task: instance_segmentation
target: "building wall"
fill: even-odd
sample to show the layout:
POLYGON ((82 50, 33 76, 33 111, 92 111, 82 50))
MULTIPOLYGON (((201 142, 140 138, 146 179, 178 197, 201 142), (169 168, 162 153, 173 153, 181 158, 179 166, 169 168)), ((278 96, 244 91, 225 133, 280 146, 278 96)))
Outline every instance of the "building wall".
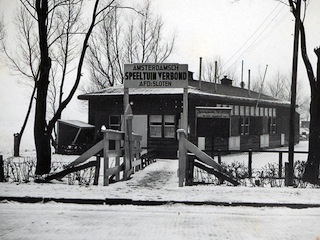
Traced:
MULTIPOLYGON (((209 107, 214 107, 218 106, 231 107, 232 111, 230 119, 230 138, 215 138, 209 137, 205 139, 205 147, 209 152, 212 148, 225 150, 239 148, 240 150, 259 149, 263 146, 266 147, 279 147, 281 144, 281 134, 285 134, 285 144, 288 144, 289 130, 289 126, 288 122, 289 114, 289 108, 271 105, 260 105, 258 109, 254 110, 255 105, 252 102, 229 100, 222 102, 207 96, 193 95, 189 94, 189 107, 188 116, 189 120, 188 129, 188 137, 194 144, 198 144, 196 112, 196 106, 209 107), (271 125, 270 124, 274 117, 275 130, 271 131, 271 125), (242 126, 245 121, 250 123, 246 126, 242 126)), ((150 138, 150 115, 159 115, 164 116, 166 115, 175 116, 175 130, 180 127, 180 118, 182 110, 182 95, 142 95, 138 96, 130 96, 130 102, 134 103, 132 104, 133 115, 148 115, 148 123, 146 129, 148 138, 147 145, 149 149, 155 149, 159 152, 159 156, 165 158, 173 158, 177 156, 178 144, 177 137, 167 139, 163 137, 159 138, 150 138)), ((123 111, 122 96, 109 96, 95 100, 91 100, 89 104, 89 123, 95 125, 97 131, 104 125, 109 128, 110 122, 110 115, 122 115, 123 111)), ((297 130, 299 129, 298 120, 297 121, 297 130)), ((297 131, 297 137, 299 132, 297 131)))

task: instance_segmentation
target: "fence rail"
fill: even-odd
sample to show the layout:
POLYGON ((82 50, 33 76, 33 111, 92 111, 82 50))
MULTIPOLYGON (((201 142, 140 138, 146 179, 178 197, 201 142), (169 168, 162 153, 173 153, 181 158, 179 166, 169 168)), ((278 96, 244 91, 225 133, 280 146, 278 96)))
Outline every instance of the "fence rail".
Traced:
MULTIPOLYGON (((222 159, 223 157, 221 156, 225 156, 226 157, 231 155, 229 154, 239 153, 244 154, 242 153, 247 153, 248 155, 247 161, 248 171, 248 177, 251 178, 252 176, 253 171, 253 167, 252 167, 254 159, 253 154, 256 153, 262 153, 271 154, 273 153, 278 154, 278 162, 277 160, 278 166, 278 178, 283 178, 283 165, 284 159, 283 155, 289 153, 289 151, 287 150, 254 150, 248 149, 250 150, 221 150, 213 151, 213 153, 216 153, 218 159, 218 163, 221 164, 223 163, 222 159), (221 153, 224 153, 228 155, 224 155, 221 153)), ((308 154, 308 152, 306 151, 294 151, 294 154, 308 154)))
POLYGON ((67 174, 71 173, 75 168, 80 169, 87 166, 83 163, 93 156, 96 156, 96 160, 91 162, 95 167, 94 185, 97 185, 99 177, 101 157, 103 157, 103 185, 105 186, 109 185, 111 179, 117 181, 121 179, 126 180, 136 171, 142 169, 143 165, 143 160, 141 157, 142 150, 140 144, 142 140, 142 136, 132 133, 132 120, 133 116, 129 115, 126 121, 127 132, 123 132, 110 129, 102 130, 103 139, 88 150, 71 163, 62 171, 48 176, 46 180, 56 179, 57 177, 61 178, 67 174), (114 160, 114 166, 110 164, 111 159, 114 160), (101 150, 102 152, 102 156, 100 156, 101 150))

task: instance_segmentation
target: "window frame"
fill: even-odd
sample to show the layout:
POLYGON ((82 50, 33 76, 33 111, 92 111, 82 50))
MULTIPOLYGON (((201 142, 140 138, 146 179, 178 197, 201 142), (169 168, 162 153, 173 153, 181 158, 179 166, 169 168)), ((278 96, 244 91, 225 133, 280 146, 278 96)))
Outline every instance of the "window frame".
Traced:
POLYGON ((163 115, 163 138, 168 139, 175 139, 175 126, 176 128, 175 119, 175 115, 163 115), (168 119, 173 121, 167 121, 166 118, 171 118, 171 117, 174 119, 168 119), (173 131, 166 132, 168 131, 165 130, 171 129, 173 128, 173 131))
POLYGON ((149 124, 148 122, 149 128, 149 132, 148 134, 149 138, 160 139, 176 139, 176 116, 174 115, 167 114, 163 115, 157 114, 153 114, 155 115, 149 115, 149 124), (156 121, 153 121, 153 119, 156 115, 160 119, 156 121), (155 131, 152 130, 155 129, 159 129, 155 131), (155 133, 157 134, 152 134, 155 133))
POLYGON ((276 134, 277 132, 277 130, 276 117, 269 117, 269 134, 276 134))
MULTIPOLYGON (((154 114, 156 115, 149 115, 149 137, 152 138, 156 138, 158 139, 163 137, 162 128, 162 115, 154 114), (160 117, 160 121, 154 121, 152 118, 155 117, 160 117), (160 132, 159 131, 155 131, 152 129, 158 129, 160 128, 160 132), (159 136, 158 133, 160 133, 161 134, 159 136)), ((157 120, 156 118, 155 120, 157 120)))
POLYGON ((245 135, 249 135, 250 131, 250 117, 248 116, 243 116, 241 117, 240 118, 240 135, 244 136, 245 135))

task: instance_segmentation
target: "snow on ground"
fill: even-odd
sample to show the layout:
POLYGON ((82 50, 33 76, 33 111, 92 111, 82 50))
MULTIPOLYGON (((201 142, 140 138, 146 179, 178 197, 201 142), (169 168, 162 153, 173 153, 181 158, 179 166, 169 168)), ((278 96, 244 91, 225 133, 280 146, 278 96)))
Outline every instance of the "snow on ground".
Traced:
MULTIPOLYGON (((66 178, 62 182, 58 181, 54 181, 50 184, 40 184, 31 182, 18 184, 14 182, 0 183, 0 196, 15 197, 28 197, 61 198, 80 198, 93 199, 122 198, 136 200, 167 201, 207 201, 230 202, 255 202, 278 203, 297 203, 320 204, 320 189, 312 188, 303 188, 281 187, 277 188, 265 187, 251 187, 241 186, 235 187, 223 185, 218 186, 210 185, 202 185, 183 187, 178 187, 178 179, 177 174, 178 164, 178 160, 166 160, 158 159, 155 163, 151 164, 141 171, 135 173, 129 181, 124 181, 115 183, 108 186, 102 186, 102 168, 100 175, 99 186, 91 186, 68 185, 66 178)), ((253 154, 253 165, 257 160, 261 166, 268 163, 271 159, 268 153, 259 153, 257 158, 253 154)), ((240 161, 247 162, 247 155, 232 155, 222 158, 222 162, 240 161)), ((75 160, 76 156, 66 156, 54 154, 52 160, 65 163, 75 160)), ((296 150, 302 151, 307 149, 307 142, 302 142, 296 146, 296 150)), ((32 156, 32 152, 25 152, 28 156, 32 156)))
POLYGON ((63 198, 75 198, 96 199, 117 198, 137 200, 164 201, 208 201, 227 202, 280 203, 293 203, 320 204, 320 189, 316 188, 304 188, 282 187, 277 188, 265 187, 250 187, 240 186, 236 187, 224 185, 217 186, 213 185, 200 185, 194 186, 178 187, 178 179, 177 174, 178 164, 178 160, 164 160, 158 159, 155 163, 151 164, 141 171, 135 173, 129 181, 118 182, 105 187, 101 185, 102 176, 100 176, 100 182, 99 186, 91 186, 68 185, 66 179, 62 182, 58 181, 54 181, 50 184, 40 184, 31 182, 18 184, 13 182, 5 183, 0 183, 0 196, 17 197, 28 197, 63 198))
POLYGON ((312 209, 266 208, 232 207, 194 206, 179 204, 156 206, 121 206, 61 204, 54 203, 34 204, 0 203, 0 210, 1 217, 0 226, 0 238, 4 240, 70 239, 80 240, 85 239, 108 239, 161 240, 165 239, 180 240, 213 239, 251 240, 260 239, 286 239, 294 240, 306 239, 315 240, 320 238, 320 231, 315 222, 319 222, 320 214, 320 208, 312 209))
MULTIPOLYGON (((168 204, 157 206, 121 205, 96 205, 66 204, 50 202, 46 203, 28 204, 6 201, 0 202, 0 239, 11 240, 21 239, 25 240, 32 239, 141 239, 145 240, 154 239, 181 239, 185 240, 206 239, 320 239, 320 231, 314 223, 320 221, 320 208, 293 209, 286 207, 261 207, 257 208, 240 206, 236 207, 230 207, 203 205, 203 206, 170 203, 170 201, 180 201, 246 203, 320 204, 320 189, 310 187, 306 188, 280 187, 282 188, 260 187, 200 185, 195 186, 179 187, 177 174, 178 160, 159 160, 134 174, 130 180, 116 183, 106 186, 93 186, 68 185, 66 179, 62 182, 54 180, 51 184, 23 183, 18 184, 14 182, 0 183, 0 197, 33 197, 56 198, 107 199, 111 198, 122 199, 164 201, 168 204)), ((53 155, 54 161, 68 162, 75 160, 74 156, 53 155)), ((238 161, 246 162, 247 156, 231 156, 238 161)), ((259 155, 260 161, 264 155, 259 155)), ((222 160, 229 161, 227 157, 222 160)), ((27 155, 33 155, 29 151, 27 155)), ((269 157, 263 157, 266 161, 269 157)))

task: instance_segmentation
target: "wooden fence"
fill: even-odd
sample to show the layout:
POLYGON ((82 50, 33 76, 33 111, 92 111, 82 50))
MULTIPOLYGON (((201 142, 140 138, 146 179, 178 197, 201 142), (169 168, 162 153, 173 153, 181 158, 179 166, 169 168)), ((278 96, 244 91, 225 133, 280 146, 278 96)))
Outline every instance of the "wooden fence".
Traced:
MULTIPOLYGON (((252 179, 252 175, 253 153, 274 153, 278 154, 278 179, 285 178, 285 176, 283 176, 283 166, 284 168, 283 159, 283 155, 285 154, 289 154, 289 150, 251 150, 253 149, 245 150, 222 150, 218 149, 217 151, 213 151, 213 153, 217 155, 218 159, 218 163, 221 164, 222 162, 222 156, 226 154, 243 153, 247 153, 248 155, 248 164, 247 162, 248 170, 248 177, 252 179)), ((308 154, 308 152, 306 151, 294 151, 294 154, 308 154)), ((287 168, 286 171, 288 170, 287 168)))
MULTIPOLYGON (((283 160, 283 155, 289 152, 285 150, 252 150, 250 149, 246 151, 240 150, 218 150, 211 153, 217 156, 218 162, 214 161, 212 157, 202 151, 196 146, 187 140, 187 136, 185 131, 181 129, 178 130, 179 142, 179 168, 178 172, 179 180, 179 185, 181 188, 184 184, 187 185, 192 185, 193 173, 193 169, 195 166, 204 170, 211 174, 215 175, 219 180, 226 180, 235 185, 239 185, 240 180, 228 174, 225 169, 222 165, 222 158, 223 154, 242 153, 248 153, 248 178, 253 178, 252 162, 253 164, 253 153, 274 153, 278 154, 278 178, 281 179, 285 178, 285 185, 287 185, 287 177, 286 179, 288 169, 286 165, 287 163, 284 165, 286 166, 285 171, 283 171, 284 167, 283 160)), ((294 151, 294 154, 306 154, 309 152, 303 151, 294 151)))
POLYGON ((179 167, 178 171, 179 181, 179 187, 183 187, 185 184, 188 185, 189 180, 187 176, 189 171, 188 154, 188 152, 191 153, 189 159, 193 159, 196 158, 201 163, 197 166, 215 175, 219 178, 227 181, 235 185, 239 185, 240 181, 231 174, 226 171, 225 168, 215 161, 208 155, 204 152, 199 149, 196 145, 187 140, 187 135, 184 129, 178 129, 179 145, 179 167))
POLYGON ((108 129, 103 131, 102 129, 103 139, 88 150, 68 165, 67 165, 63 171, 49 175, 45 180, 59 179, 72 172, 90 167, 95 166, 96 170, 94 184, 98 184, 101 157, 103 157, 103 185, 105 186, 109 185, 111 179, 114 179, 115 181, 126 180, 136 171, 142 169, 145 164, 141 155, 142 150, 140 144, 142 136, 132 133, 132 116, 128 116, 127 123, 128 135, 124 132, 108 129), (110 159, 115 158, 115 166, 110 167, 110 159), (93 156, 96 156, 96 160, 89 162, 85 162, 93 156))

